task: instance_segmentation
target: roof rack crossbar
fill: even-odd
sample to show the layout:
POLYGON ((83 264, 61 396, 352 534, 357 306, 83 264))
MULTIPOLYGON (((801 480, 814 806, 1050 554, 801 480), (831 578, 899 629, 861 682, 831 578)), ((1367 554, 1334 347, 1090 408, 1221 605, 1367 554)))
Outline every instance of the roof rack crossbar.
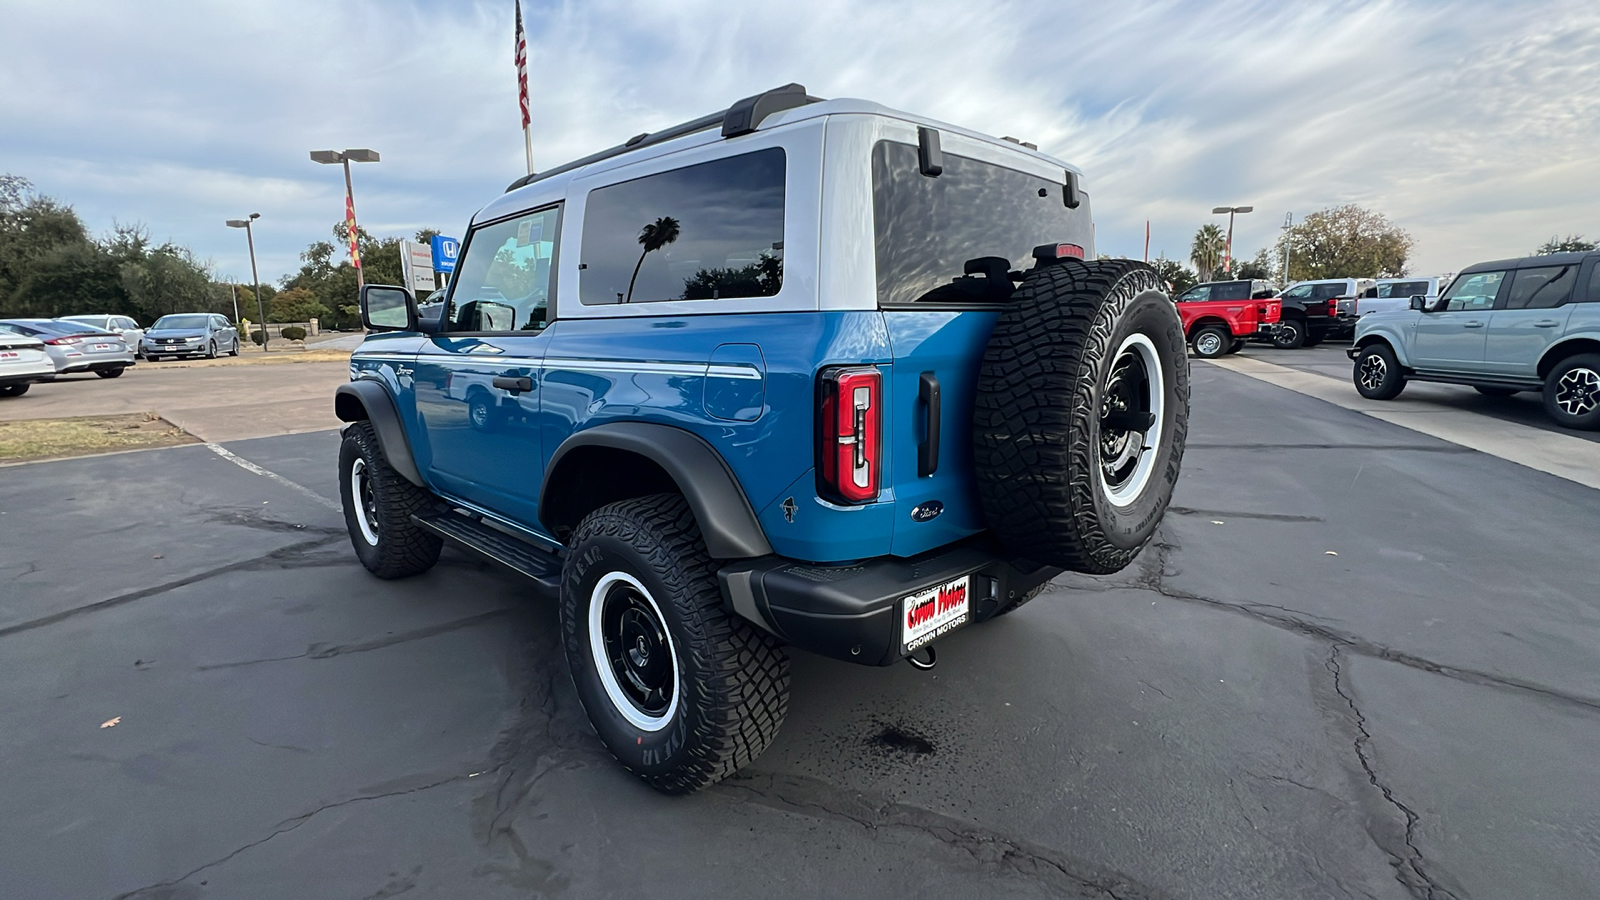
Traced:
POLYGON ((781 111, 815 102, 821 99, 809 96, 802 85, 791 83, 739 101, 726 110, 705 116, 655 132, 634 136, 624 143, 547 170, 518 178, 505 188, 508 193, 531 183, 659 143, 714 128, 720 127, 725 138, 753 132, 766 117, 781 111))

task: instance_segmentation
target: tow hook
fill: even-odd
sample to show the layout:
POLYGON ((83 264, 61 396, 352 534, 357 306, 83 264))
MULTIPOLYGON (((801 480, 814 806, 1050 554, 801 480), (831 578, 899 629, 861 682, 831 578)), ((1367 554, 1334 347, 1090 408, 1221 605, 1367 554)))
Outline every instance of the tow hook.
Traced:
POLYGON ((925 671, 931 670, 936 666, 937 657, 934 649, 931 645, 923 648, 928 656, 925 662, 917 658, 914 652, 906 657, 906 661, 914 668, 925 671))

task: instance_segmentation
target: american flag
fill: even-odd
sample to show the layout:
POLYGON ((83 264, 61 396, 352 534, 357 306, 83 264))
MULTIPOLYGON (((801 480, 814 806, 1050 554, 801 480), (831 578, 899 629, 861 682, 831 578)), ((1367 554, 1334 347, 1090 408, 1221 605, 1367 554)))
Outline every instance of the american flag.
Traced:
POLYGON ((522 127, 526 130, 530 124, 526 61, 527 52, 525 34, 519 0, 516 2, 516 19, 514 59, 517 73, 522 127))

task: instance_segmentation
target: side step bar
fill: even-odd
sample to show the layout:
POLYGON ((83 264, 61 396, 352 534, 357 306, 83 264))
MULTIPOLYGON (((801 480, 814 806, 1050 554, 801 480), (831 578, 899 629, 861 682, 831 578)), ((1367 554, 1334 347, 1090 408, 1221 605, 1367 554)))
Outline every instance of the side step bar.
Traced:
POLYGON ((559 592, 562 562, 555 554, 516 538, 481 522, 449 510, 442 511, 413 514, 412 521, 424 529, 472 550, 533 580, 543 590, 553 595, 559 592))

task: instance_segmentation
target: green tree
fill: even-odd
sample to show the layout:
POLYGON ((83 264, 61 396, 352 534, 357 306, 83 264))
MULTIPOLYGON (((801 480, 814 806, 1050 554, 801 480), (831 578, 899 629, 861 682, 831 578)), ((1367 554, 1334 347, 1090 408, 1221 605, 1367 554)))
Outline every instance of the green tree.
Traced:
POLYGON ((414 238, 415 242, 425 245, 430 245, 433 237, 442 234, 438 230, 430 228, 423 228, 415 232, 414 238))
POLYGON ((270 301, 269 316, 273 322, 281 323, 290 322, 307 322, 313 318, 326 322, 333 317, 332 310, 319 301, 307 287, 288 289, 277 293, 270 301))
POLYGON ((1407 260, 1415 241, 1406 231, 1392 224, 1381 214, 1353 204, 1348 204, 1319 211, 1308 215, 1277 242, 1280 256, 1286 240, 1290 250, 1289 282, 1314 279, 1344 277, 1366 278, 1403 276, 1407 274, 1407 260))
POLYGON ((1227 241, 1226 236, 1218 225, 1209 223, 1197 230, 1192 243, 1190 259, 1194 264, 1202 281, 1212 280, 1226 250, 1227 241))
POLYGON ((1238 264, 1235 269, 1234 276, 1240 279, 1258 279, 1276 282, 1279 271, 1279 265, 1267 248, 1260 248, 1252 260, 1238 264))
POLYGON ((1163 256, 1158 258, 1150 263, 1160 278, 1169 285, 1173 296, 1180 294, 1199 283, 1195 273, 1182 263, 1178 261, 1167 259, 1163 256))
POLYGON ((1600 250, 1600 245, 1595 242, 1585 240, 1581 234, 1570 234, 1564 239, 1554 236, 1535 251, 1535 255, 1547 255, 1561 252, 1600 250))
POLYGON ((655 222, 647 224, 642 228, 637 240, 643 248, 640 258, 631 277, 627 293, 623 299, 624 303, 630 302, 637 275, 648 253, 656 251, 676 241, 680 234, 680 224, 677 219, 670 217, 659 217, 655 222))

